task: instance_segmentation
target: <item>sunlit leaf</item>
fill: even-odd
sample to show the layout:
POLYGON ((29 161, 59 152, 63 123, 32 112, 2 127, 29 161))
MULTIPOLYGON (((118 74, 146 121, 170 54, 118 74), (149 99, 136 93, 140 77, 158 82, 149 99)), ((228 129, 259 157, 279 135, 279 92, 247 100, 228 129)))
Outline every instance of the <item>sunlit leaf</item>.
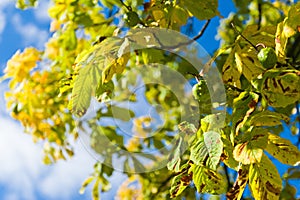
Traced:
POLYGON ((261 161, 262 162, 251 164, 249 170, 249 182, 250 188, 254 198, 257 199, 279 199, 280 194, 282 187, 282 181, 278 172, 275 166, 266 155, 263 155, 261 161))
POLYGON ((248 167, 242 167, 242 168, 238 170, 238 175, 234 183, 232 188, 226 193, 227 198, 231 200, 237 200, 241 199, 247 184, 249 176, 249 172, 248 167))
POLYGON ((269 133, 268 140, 268 145, 267 145, 265 150, 281 162, 285 164, 292 165, 299 165, 300 163, 300 152, 298 148, 292 144, 289 140, 281 138, 282 137, 269 133))
POLYGON ((225 192, 226 192, 227 186, 227 182, 225 176, 222 175, 204 166, 197 165, 193 165, 190 171, 192 171, 193 177, 193 181, 199 193, 200 193, 221 194, 225 192))
POLYGON ((264 110, 266 111, 263 111, 253 114, 250 120, 250 124, 254 126, 272 126, 281 125, 282 123, 282 121, 289 121, 289 117, 283 114, 274 112, 268 110, 264 110))
POLYGON ((79 193, 82 194, 84 193, 86 188, 95 178, 94 176, 92 176, 88 177, 82 184, 82 187, 80 188, 79 193))
POLYGON ((196 17, 201 20, 209 19, 217 15, 219 15, 218 8, 218 2, 217 0, 199 1, 195 1, 183 0, 179 2, 190 12, 196 17))
POLYGON ((222 153, 223 145, 220 134, 216 132, 212 131, 208 131, 203 134, 203 137, 199 138, 197 142, 191 147, 191 154, 190 159, 197 165, 203 165, 214 170, 216 170, 216 168, 220 160, 220 157, 222 153))
POLYGON ((189 163, 185 163, 187 164, 182 165, 180 169, 180 171, 173 179, 171 185, 170 192, 171 198, 173 198, 181 194, 189 185, 192 179, 192 174, 193 173, 189 172, 190 167, 191 167, 189 163))
POLYGON ((234 158, 239 162, 243 163, 245 165, 253 163, 260 162, 261 159, 263 155, 263 150, 267 144, 267 129, 255 128, 250 131, 252 132, 246 132, 245 135, 246 135, 243 139, 244 142, 239 144, 235 146, 233 153, 234 158))

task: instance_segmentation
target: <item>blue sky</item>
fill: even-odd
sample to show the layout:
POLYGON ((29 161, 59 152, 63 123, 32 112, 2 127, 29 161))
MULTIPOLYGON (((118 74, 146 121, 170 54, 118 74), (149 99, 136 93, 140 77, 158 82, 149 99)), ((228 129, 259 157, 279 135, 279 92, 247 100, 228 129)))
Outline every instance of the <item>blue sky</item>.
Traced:
MULTIPOLYGON (((83 145, 78 142, 75 144, 75 157, 66 162, 62 161, 54 165, 48 166, 42 164, 42 144, 34 144, 30 136, 23 133, 23 129, 19 123, 11 118, 5 108, 4 93, 7 89, 7 81, 0 84, 0 125, 1 129, 0 134, 0 200, 20 200, 58 199, 62 200, 66 199, 90 199, 90 187, 85 195, 79 195, 78 192, 82 182, 93 170, 93 165, 95 161, 84 149, 83 145)), ((32 46, 43 49, 45 43, 50 36, 49 29, 50 20, 47 14, 47 10, 50 2, 46 0, 41 0, 37 8, 24 11, 16 9, 12 0, 0 0, 0 76, 5 67, 6 61, 19 49, 23 50, 25 47, 32 46)), ((219 22, 219 18, 214 18, 203 37, 199 39, 199 43, 210 53, 219 46, 218 42, 214 38, 216 34, 216 28, 219 22)), ((116 173, 112 180, 112 187, 115 189, 110 193, 103 196, 103 199, 112 199, 112 195, 118 187, 124 178, 120 173, 116 173)), ((220 1, 221 14, 226 18, 233 7, 232 2, 229 0, 220 1)))

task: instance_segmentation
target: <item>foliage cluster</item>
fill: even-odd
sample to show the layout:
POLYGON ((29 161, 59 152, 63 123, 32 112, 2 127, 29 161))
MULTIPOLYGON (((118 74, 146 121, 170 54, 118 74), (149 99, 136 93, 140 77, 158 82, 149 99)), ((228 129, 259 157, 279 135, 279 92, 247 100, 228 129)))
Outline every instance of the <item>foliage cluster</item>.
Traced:
MULTIPOLYGON (((151 0, 146 2, 140 0, 54 0, 48 11, 52 20, 50 29, 53 34, 42 51, 30 47, 15 53, 7 63, 4 78, 9 80, 10 91, 6 93, 7 106, 11 111, 12 117, 20 121, 35 142, 44 141, 44 162, 48 164, 73 156, 73 148, 69 141, 78 139, 78 130, 86 129, 83 125, 77 124, 72 114, 81 117, 86 113, 94 97, 105 106, 98 109, 96 115, 89 123, 91 134, 91 147, 109 163, 113 162, 113 152, 120 152, 117 156, 125 156, 126 160, 122 167, 129 178, 121 185, 117 195, 119 199, 163 199, 176 198, 195 199, 198 194, 226 195, 230 199, 241 199, 247 183, 254 199, 294 199, 298 188, 289 183, 291 179, 300 179, 300 152, 298 148, 300 141, 299 127, 300 73, 300 3, 293 3, 289 1, 242 1, 234 0, 236 11, 224 19, 219 12, 217 0, 196 1, 188 0, 151 0), (152 119, 117 105, 109 104, 110 100, 136 102, 138 97, 133 95, 129 88, 135 85, 136 77, 124 76, 127 71, 136 70, 138 64, 161 63, 175 70, 187 79, 193 79, 192 74, 199 74, 190 63, 174 54, 153 48, 143 49, 133 52, 124 50, 131 45, 126 37, 121 38, 116 36, 126 34, 129 29, 138 30, 147 27, 167 28, 178 31, 196 29, 192 24, 207 20, 207 25, 212 18, 221 18, 218 33, 221 44, 208 63, 215 62, 222 76, 227 98, 225 125, 212 124, 218 115, 211 112, 211 104, 207 87, 204 80, 199 81, 193 91, 195 96, 194 103, 190 102, 190 106, 199 105, 200 113, 195 121, 180 121, 181 109, 180 104, 170 89, 154 84, 147 85, 143 94, 147 102, 152 105, 160 105, 156 112, 160 109, 167 111, 161 116, 165 122, 156 127, 157 132, 150 136, 152 119), (176 140, 176 145, 165 167, 145 173, 135 174, 134 171, 147 171, 146 166, 130 153, 135 152, 142 152, 146 149, 160 149, 176 140), (96 126, 96 122, 107 118, 115 118, 124 122, 133 121, 132 131, 135 137, 126 140, 115 124, 96 126), (281 177, 272 158, 290 167, 281 177), (107 138, 113 145, 102 148, 107 138), (122 85, 115 81, 122 78, 122 85), (177 129, 179 134, 171 135, 177 129), (261 51, 262 46, 269 48, 261 51), (231 178, 236 174, 235 181, 231 178)), ((93 199, 100 199, 99 193, 110 189, 109 177, 113 174, 114 169, 97 161, 94 167, 95 171, 85 181, 80 192, 84 192, 85 187, 93 182, 93 199)), ((37 0, 17 0, 17 7, 24 9, 37 5, 37 0)), ((167 84, 169 88, 184 87, 184 83, 174 80, 167 84)), ((155 160, 155 156, 144 154, 145 158, 155 160)), ((203 35, 201 31, 195 39, 203 35)), ((191 99, 187 97, 183 101, 191 99)))

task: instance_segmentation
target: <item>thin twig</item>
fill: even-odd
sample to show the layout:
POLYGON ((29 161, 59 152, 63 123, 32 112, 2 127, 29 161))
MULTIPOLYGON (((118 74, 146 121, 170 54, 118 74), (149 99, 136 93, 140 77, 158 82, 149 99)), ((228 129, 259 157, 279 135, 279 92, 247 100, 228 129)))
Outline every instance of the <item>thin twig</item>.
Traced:
POLYGON ((262 18, 262 3, 263 2, 259 1, 258 6, 259 17, 258 18, 258 26, 257 30, 259 30, 261 26, 262 18))
POLYGON ((174 49, 179 47, 182 46, 188 45, 192 43, 198 39, 203 35, 211 20, 209 19, 208 19, 197 35, 192 38, 193 39, 185 42, 179 42, 178 44, 171 46, 166 46, 162 44, 155 34, 154 35, 154 36, 157 41, 161 46, 162 47, 166 49, 174 49))
POLYGON ((236 33, 238 34, 245 40, 253 47, 254 47, 257 52, 258 50, 258 48, 250 41, 243 35, 242 34, 241 32, 236 29, 236 27, 232 21, 231 24, 231 25, 236 33))
POLYGON ((124 7, 127 7, 125 8, 129 11, 132 11, 132 8, 124 3, 123 0, 119 0, 124 7))
POLYGON ((193 36, 193 40, 195 40, 195 41, 201 37, 204 33, 209 24, 211 20, 212 19, 208 19, 202 28, 199 32, 198 35, 197 34, 194 38, 193 36))

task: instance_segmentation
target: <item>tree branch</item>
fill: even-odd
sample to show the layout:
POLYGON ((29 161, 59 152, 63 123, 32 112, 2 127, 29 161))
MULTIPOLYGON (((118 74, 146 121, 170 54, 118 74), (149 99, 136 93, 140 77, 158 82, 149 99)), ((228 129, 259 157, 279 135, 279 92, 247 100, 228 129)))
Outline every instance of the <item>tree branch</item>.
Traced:
POLYGON ((236 27, 232 21, 231 24, 231 25, 236 33, 238 34, 245 40, 253 47, 254 47, 255 50, 258 51, 258 48, 250 41, 239 31, 236 29, 236 27))
POLYGON ((258 21, 258 26, 257 30, 259 30, 261 26, 262 18, 262 3, 260 0, 258 3, 258 10, 259 14, 258 21))
POLYGON ((204 33, 208 26, 211 20, 212 19, 208 19, 202 28, 197 35, 193 37, 193 41, 194 39, 195 41, 201 37, 204 33))
POLYGON ((203 35, 211 20, 209 19, 208 19, 197 35, 192 38, 193 39, 186 42, 179 42, 178 44, 171 46, 166 46, 161 43, 155 34, 154 35, 155 38, 160 45, 166 49, 174 49, 184 45, 188 45, 192 43, 198 39, 203 35))

